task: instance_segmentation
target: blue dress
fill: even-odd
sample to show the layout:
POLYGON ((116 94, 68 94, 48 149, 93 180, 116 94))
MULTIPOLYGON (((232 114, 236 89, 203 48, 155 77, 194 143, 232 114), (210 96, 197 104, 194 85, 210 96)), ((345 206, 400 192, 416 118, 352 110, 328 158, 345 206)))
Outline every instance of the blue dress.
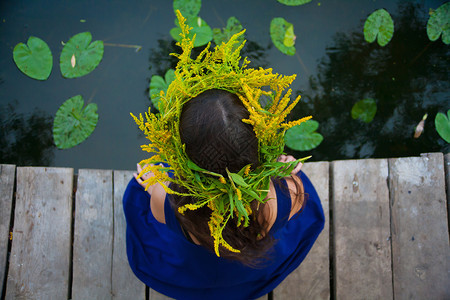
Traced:
MULTIPOLYGON (((127 224, 126 236, 127 254, 130 266, 136 276, 147 285, 158 292, 177 299, 254 299, 264 295, 273 290, 282 280, 299 266, 311 248, 324 226, 324 216, 320 200, 313 186, 304 173, 300 172, 300 177, 303 183, 307 199, 306 204, 301 212, 288 221, 289 214, 291 209, 291 201, 287 192, 282 190, 280 186, 275 186, 277 197, 278 211, 276 220, 270 232, 277 241, 273 248, 271 255, 272 260, 261 268, 254 269, 233 261, 218 257, 204 248, 187 240, 166 195, 164 207, 166 224, 159 223, 152 214, 150 207, 150 195, 133 178, 128 185, 123 198, 123 206, 127 224)), ((287 185, 283 179, 282 184, 287 185)))

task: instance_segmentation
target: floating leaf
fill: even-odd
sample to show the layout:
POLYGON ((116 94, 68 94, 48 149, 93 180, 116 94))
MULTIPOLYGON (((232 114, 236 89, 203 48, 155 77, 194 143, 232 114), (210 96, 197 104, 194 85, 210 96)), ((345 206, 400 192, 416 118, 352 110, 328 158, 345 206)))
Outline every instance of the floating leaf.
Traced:
POLYGON ((174 0, 173 3, 173 9, 176 15, 176 10, 180 10, 181 14, 188 20, 197 17, 200 11, 201 7, 201 0, 174 0))
POLYGON ((53 137, 56 146, 61 149, 65 149, 73 147, 84 141, 88 137, 89 137, 94 130, 98 121, 97 105, 93 103, 88 104, 83 110, 84 101, 81 95, 77 95, 65 101, 58 110, 55 116, 53 127, 53 137))
POLYGON ((288 47, 292 47, 295 45, 295 41, 296 37, 294 33, 293 26, 291 25, 292 26, 288 26, 288 28, 287 28, 283 42, 284 45, 288 47))
POLYGON ((442 40, 446 45, 450 44, 450 2, 447 2, 435 10, 431 15, 428 21, 427 26, 427 35, 431 41, 436 41, 442 33, 442 40))
POLYGON ((165 78, 160 77, 162 76, 157 75, 153 75, 150 82, 149 89, 149 95, 154 106, 159 110, 160 92, 162 91, 166 92, 170 84, 175 78, 175 73, 173 69, 168 69, 165 74, 165 78))
MULTIPOLYGON (((205 45, 212 40, 213 36, 212 30, 208 24, 200 17, 196 17, 192 19, 187 19, 187 23, 192 29, 189 33, 189 37, 191 40, 195 34, 196 36, 194 43, 194 47, 197 47, 205 45)), ((177 27, 172 28, 170 31, 171 37, 177 41, 177 42, 181 42, 181 38, 180 36, 181 30, 178 24, 177 19, 176 21, 177 27)))
POLYGON ((305 4, 310 2, 313 0, 278 0, 278 2, 288 6, 297 6, 305 4))
POLYGON ((314 120, 309 120, 287 130, 285 136, 285 141, 287 146, 292 149, 300 151, 307 151, 315 148, 323 141, 323 136, 319 133, 315 132, 319 126, 318 122, 314 120))
POLYGON ((370 14, 366 20, 364 26, 364 37, 367 42, 372 43, 377 39, 378 44, 382 47, 389 43, 393 35, 394 31, 394 23, 390 15, 387 11, 383 9, 379 9, 370 14))
POLYGON ((23 42, 16 45, 13 51, 13 58, 15 63, 20 70, 26 75, 34 79, 41 80, 46 80, 50 75, 52 69, 53 63, 53 59, 52 54, 49 47, 44 41, 39 38, 30 35, 26 46, 23 42))
POLYGON ((370 123, 373 119, 376 113, 377 107, 375 100, 370 98, 369 98, 358 101, 354 104, 352 108, 351 113, 353 119, 359 119, 363 121, 363 122, 370 123))
POLYGON ((83 32, 72 37, 65 45, 61 53, 60 60, 60 69, 64 78, 77 78, 86 75, 94 70, 102 60, 104 49, 103 41, 95 41, 91 43, 92 37, 90 32, 83 32), (72 57, 75 56, 76 65, 72 67, 72 57))
POLYGON ((295 54, 296 50, 294 46, 286 46, 285 42, 286 36, 292 35, 286 31, 291 30, 293 36, 293 25, 285 20, 284 18, 275 18, 271 20, 270 29, 270 33, 272 41, 277 48, 283 53, 291 56, 295 54))
POLYGON ((436 130, 441 137, 448 143, 450 143, 450 110, 447 111, 447 115, 446 117, 444 113, 438 112, 435 118, 435 124, 436 130))
MULTIPOLYGON (((231 37, 235 34, 240 32, 244 29, 238 19, 232 16, 227 21, 227 26, 222 30, 218 28, 214 28, 213 31, 213 38, 216 45, 220 45, 220 44, 228 42, 231 37)), ((240 35, 238 40, 240 44, 241 43, 242 43, 244 39, 244 35, 240 35)))

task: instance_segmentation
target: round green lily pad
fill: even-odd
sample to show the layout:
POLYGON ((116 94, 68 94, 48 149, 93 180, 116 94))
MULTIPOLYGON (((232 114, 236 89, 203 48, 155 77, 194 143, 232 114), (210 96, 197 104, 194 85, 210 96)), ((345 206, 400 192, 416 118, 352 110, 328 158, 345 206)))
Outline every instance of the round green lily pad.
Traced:
MULTIPOLYGON (((195 34, 196 36, 194 43, 194 47, 197 47, 205 45, 212 40, 213 36, 212 30, 208 24, 200 17, 196 17, 192 19, 187 19, 187 23, 192 29, 189 33, 189 37, 192 38, 195 34)), ((171 29, 170 32, 172 38, 181 43, 181 35, 180 37, 181 30, 179 26, 178 26, 171 29)), ((177 19, 175 22, 178 25, 177 19)))
POLYGON ((286 131, 285 138, 285 142, 288 147, 295 150, 302 151, 307 151, 315 148, 323 141, 323 137, 320 133, 314 132, 319 128, 319 123, 314 120, 309 120, 305 122, 291 128, 286 131))
POLYGON ((376 100, 369 98, 358 101, 354 104, 351 111, 351 115, 353 119, 359 119, 363 121, 363 122, 370 123, 373 119, 375 115, 377 110, 377 106, 375 101, 376 100))
POLYGON ((277 48, 283 53, 291 56, 295 54, 296 50, 294 46, 295 42, 295 36, 293 32, 293 25, 285 20, 284 18, 275 18, 271 20, 270 29, 270 34, 272 41, 277 48))
POLYGON ((394 23, 389 13, 384 9, 379 9, 370 14, 366 20, 364 26, 364 37, 367 42, 372 43, 377 39, 378 44, 382 47, 389 43, 392 38, 394 31, 394 23))
POLYGON ((84 101, 81 95, 77 95, 65 101, 58 110, 55 116, 53 126, 53 136, 55 144, 59 149, 65 149, 73 147, 79 144, 92 134, 98 122, 97 105, 94 103, 90 103, 84 108, 84 101))
POLYGON ((438 112, 435 118, 435 124, 436 130, 441 137, 448 143, 450 143, 450 110, 447 111, 447 115, 446 117, 444 113, 438 112))
MULTIPOLYGON (((222 30, 218 28, 214 28, 213 31, 213 38, 216 45, 220 45, 229 41, 229 40, 233 35, 242 31, 243 27, 238 19, 232 16, 227 21, 227 26, 222 30)), ((242 43, 244 39, 244 35, 240 35, 238 40, 241 44, 242 43)))
POLYGON ((13 51, 13 59, 17 67, 26 75, 34 79, 41 80, 46 80, 50 75, 52 69, 53 63, 53 59, 52 54, 48 45, 41 39, 37 37, 30 36, 28 40, 26 46, 23 42, 16 45, 13 51))
POLYGON ((442 40, 446 45, 450 44, 450 2, 447 2, 435 10, 431 15, 428 21, 427 26, 427 35, 431 41, 436 41, 442 33, 442 40))
POLYGON ((92 37, 90 32, 84 32, 75 35, 66 43, 61 53, 60 60, 60 69, 64 78, 77 78, 88 74, 96 68, 102 59, 104 51, 103 41, 95 41, 91 43, 92 37))
POLYGON ((184 17, 189 20, 189 19, 197 17, 200 11, 201 7, 201 0, 174 0, 173 3, 173 7, 175 14, 177 10, 181 10, 180 11, 183 16, 184 17))
POLYGON ((305 4, 310 2, 313 0, 278 0, 278 2, 288 6, 297 6, 305 4))
POLYGON ((175 78, 175 73, 173 69, 170 69, 166 71, 164 78, 158 75, 153 75, 150 82, 149 89, 149 95, 154 106, 159 110, 160 92, 162 91, 166 92, 170 84, 175 78))

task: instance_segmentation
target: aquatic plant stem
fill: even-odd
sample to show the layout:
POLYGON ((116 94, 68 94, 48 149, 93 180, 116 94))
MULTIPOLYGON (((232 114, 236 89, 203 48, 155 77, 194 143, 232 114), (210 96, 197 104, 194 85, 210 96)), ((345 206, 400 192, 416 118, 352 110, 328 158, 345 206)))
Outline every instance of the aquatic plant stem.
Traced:
POLYGON ((126 48, 135 48, 135 51, 138 52, 142 49, 142 46, 138 45, 130 45, 124 44, 108 43, 104 43, 105 46, 119 47, 126 48))

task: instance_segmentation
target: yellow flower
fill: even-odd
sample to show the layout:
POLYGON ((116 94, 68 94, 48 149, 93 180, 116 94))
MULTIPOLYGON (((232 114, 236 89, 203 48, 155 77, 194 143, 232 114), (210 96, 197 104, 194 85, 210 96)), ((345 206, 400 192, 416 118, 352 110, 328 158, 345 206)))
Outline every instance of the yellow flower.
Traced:
POLYGON ((242 194, 240 190, 238 189, 236 189, 236 193, 238 197, 238 200, 241 201, 242 199, 242 194))
POLYGON ((251 168, 251 165, 249 165, 245 168, 244 173, 244 175, 248 176, 251 168))

